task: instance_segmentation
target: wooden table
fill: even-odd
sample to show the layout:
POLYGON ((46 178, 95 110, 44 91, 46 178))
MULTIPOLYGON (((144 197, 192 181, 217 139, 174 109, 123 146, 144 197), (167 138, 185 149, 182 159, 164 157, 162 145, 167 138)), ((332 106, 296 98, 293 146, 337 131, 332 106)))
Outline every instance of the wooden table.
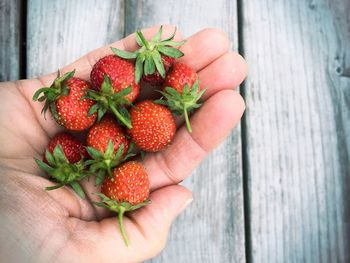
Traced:
POLYGON ((27 1, 13 0, 0 0, 0 80, 9 80, 36 76, 53 71, 95 48, 112 42, 138 29, 156 24, 168 23, 175 24, 187 36, 205 27, 220 27, 230 35, 233 49, 244 55, 250 66, 248 78, 241 88, 247 107, 243 121, 217 150, 211 154, 184 184, 194 192, 195 201, 177 221, 172 228, 167 246, 161 254, 151 262, 350 262, 350 0, 312 0, 304 1, 272 0, 156 1, 77 0, 73 1, 33 0, 27 1))

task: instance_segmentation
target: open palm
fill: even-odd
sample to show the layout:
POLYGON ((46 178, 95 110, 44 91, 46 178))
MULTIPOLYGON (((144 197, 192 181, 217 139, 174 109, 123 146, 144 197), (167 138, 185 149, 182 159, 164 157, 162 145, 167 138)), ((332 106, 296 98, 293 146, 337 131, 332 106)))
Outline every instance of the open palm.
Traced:
MULTIPOLYGON (((89 198, 81 200, 69 187, 47 192, 42 189, 47 186, 53 185, 36 166, 33 157, 41 158, 49 139, 61 129, 48 114, 46 121, 40 114, 42 105, 31 102, 34 91, 41 87, 50 85, 56 74, 51 74, 40 78, 0 84, 0 215, 0 253, 5 260, 19 262, 104 262, 139 262, 154 256, 164 247, 168 230, 173 220, 192 200, 191 192, 177 184, 186 178, 205 156, 222 141, 239 121, 244 111, 244 103, 241 96, 232 89, 238 86, 245 78, 247 67, 243 58, 236 53, 229 52, 229 42, 227 36, 219 30, 205 29, 190 37, 181 50, 186 54, 181 60, 189 65, 198 72, 201 86, 208 88, 203 97, 205 103, 191 118, 193 133, 189 134, 179 119, 179 127, 174 142, 164 151, 152 154, 147 154, 143 162, 150 177, 152 204, 127 215, 124 224, 130 240, 130 246, 126 247, 120 235, 116 217, 101 208, 96 208, 92 203, 97 197, 91 194, 99 190, 94 185, 94 180, 81 182, 89 198)), ((111 53, 109 46, 127 50, 135 50, 137 45, 133 34, 124 39, 90 53, 60 71, 63 73, 76 68, 75 76, 88 80, 92 65, 100 58, 111 53)), ((147 38, 154 35, 159 27, 142 30, 147 38)), ((164 26, 164 38, 172 32, 173 27, 164 26)), ((182 37, 177 33, 177 40, 182 37)))

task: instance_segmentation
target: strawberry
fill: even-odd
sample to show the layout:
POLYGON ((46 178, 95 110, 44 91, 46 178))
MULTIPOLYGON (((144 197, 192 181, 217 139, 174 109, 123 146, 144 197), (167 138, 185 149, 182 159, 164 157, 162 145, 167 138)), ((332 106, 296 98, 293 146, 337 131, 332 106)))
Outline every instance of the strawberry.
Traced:
POLYGON ((148 199, 150 191, 150 182, 146 171, 143 165, 138 162, 131 161, 125 163, 118 167, 113 169, 113 178, 106 178, 102 185, 101 193, 96 194, 101 198, 101 202, 95 203, 98 206, 103 207, 118 213, 118 220, 122 236, 126 245, 130 244, 129 243, 123 223, 123 217, 125 212, 132 211, 151 203, 148 199))
POLYGON ((174 118, 170 110, 169 110, 164 106, 155 103, 149 100, 147 100, 137 104, 132 108, 130 112, 131 122, 133 127, 128 130, 128 135, 129 134, 133 142, 143 150, 150 152, 154 152, 159 151, 163 149, 172 142, 176 131, 176 126, 174 118))
POLYGON ((91 174, 85 170, 85 166, 83 161, 84 155, 84 149, 81 142, 66 132, 62 132, 53 137, 50 141, 44 157, 44 162, 35 158, 35 160, 38 166, 51 176, 52 179, 57 182, 57 185, 44 188, 47 190, 53 190, 64 186, 65 185, 70 185, 73 189, 81 198, 85 199, 85 194, 78 182, 91 174))
POLYGON ((111 81, 112 86, 115 94, 131 86, 132 90, 125 98, 131 103, 135 100, 139 93, 140 85, 134 82, 134 74, 135 68, 133 63, 114 55, 107 55, 99 60, 93 67, 90 76, 91 82, 94 88, 98 91, 102 89, 102 85, 104 80, 104 76, 108 76, 111 81))
POLYGON ((161 99, 156 101, 156 103, 162 104, 167 106, 175 115, 184 115, 187 128, 189 132, 193 132, 189 120, 188 113, 202 105, 198 102, 206 89, 200 90, 198 76, 194 70, 187 65, 183 63, 175 63, 172 67, 167 75, 163 84, 163 91, 160 92, 165 99, 161 99))
POLYGON ((185 43, 185 41, 177 42, 173 41, 176 31, 176 27, 173 34, 168 38, 164 40, 161 40, 162 32, 162 25, 158 32, 153 37, 151 41, 146 40, 146 39, 140 30, 136 32, 136 40, 140 48, 134 52, 130 52, 112 48, 112 51, 118 56, 125 59, 136 59, 135 66, 135 82, 138 84, 142 76, 144 81, 154 85, 160 84, 164 79, 167 71, 176 58, 180 58, 184 55, 181 51, 173 47, 180 46, 185 43))
MULTIPOLYGON (((152 85, 160 85, 163 83, 164 79, 157 70, 153 74, 147 75, 143 75, 142 78, 143 81, 152 85)), ((167 74, 167 73, 174 62, 175 60, 176 59, 162 54, 161 55, 162 62, 164 66, 165 74, 167 74)))
POLYGON ((36 91, 33 97, 33 101, 45 101, 45 103, 42 112, 45 114, 48 108, 49 108, 54 118, 58 123, 66 128, 66 129, 74 131, 82 131, 92 126, 96 119, 97 115, 95 114, 89 114, 90 109, 96 104, 94 101, 85 97, 90 87, 89 83, 81 79, 73 77, 75 72, 76 71, 71 71, 60 77, 60 72, 58 72, 58 76, 50 87, 44 87, 36 91))
POLYGON ((189 87, 192 87, 195 82, 198 78, 197 74, 192 68, 187 65, 183 63, 175 63, 166 77, 164 82, 163 85, 163 89, 166 87, 171 87, 176 90, 179 94, 182 94, 183 88, 186 83, 189 87))
POLYGON ((106 178, 102 186, 101 190, 103 194, 112 199, 122 203, 127 202, 133 205, 137 205, 143 202, 148 198, 149 194, 149 181, 148 176, 145 169, 141 163, 133 161, 129 161, 114 169, 113 170, 113 178, 106 178))
POLYGON ((124 130, 111 115, 106 115, 100 122, 93 125, 88 132, 87 137, 87 145, 94 148, 100 152, 104 152, 106 151, 109 140, 112 140, 114 144, 114 153, 119 148, 122 143, 124 146, 124 153, 126 153, 128 149, 128 144, 129 144, 128 140, 125 135, 125 131, 124 130))
POLYGON ((87 135, 87 150, 92 158, 92 160, 88 160, 85 164, 90 165, 90 171, 97 174, 96 184, 99 185, 102 183, 106 171, 111 177, 111 169, 117 166, 119 163, 132 156, 131 152, 128 152, 129 142, 124 132, 124 130, 111 115, 106 115, 100 122, 93 125, 89 131, 87 135))
POLYGON ((108 110, 112 111, 115 115, 126 127, 131 128, 130 120, 127 111, 125 107, 133 102, 138 96, 140 89, 140 85, 134 82, 134 74, 135 68, 133 63, 114 55, 109 55, 100 59, 93 67, 90 76, 91 81, 95 90, 96 91, 89 91, 88 98, 97 101, 97 105, 91 110, 90 114, 98 112, 98 122, 108 110))
MULTIPOLYGON (((66 132, 61 132, 57 134, 49 141, 47 148, 50 153, 54 153, 53 152, 55 148, 58 144, 62 147, 64 153, 69 162, 70 163, 74 163, 78 162, 82 159, 86 158, 87 154, 86 150, 81 141, 80 141, 76 138, 70 134, 66 132)), ((46 158, 44 156, 44 161, 47 162, 46 158)))

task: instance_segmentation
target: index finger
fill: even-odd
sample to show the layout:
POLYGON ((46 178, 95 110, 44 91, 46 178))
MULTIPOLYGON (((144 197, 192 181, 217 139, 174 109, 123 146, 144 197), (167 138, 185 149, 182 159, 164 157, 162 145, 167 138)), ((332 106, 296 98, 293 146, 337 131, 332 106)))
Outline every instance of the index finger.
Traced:
MULTIPOLYGON (((77 60, 71 64, 61 69, 63 73, 76 69, 76 73, 75 76, 81 78, 85 80, 89 80, 91 70, 94 64, 100 59, 105 56, 112 54, 111 47, 117 48, 122 50, 133 51, 139 47, 135 39, 135 32, 122 39, 118 41, 108 45, 102 47, 90 52, 77 60)), ((162 37, 165 38, 170 37, 173 33, 176 29, 174 40, 178 41, 182 39, 182 35, 178 29, 177 31, 175 26, 167 25, 163 25, 163 33, 162 37)), ((155 26, 150 28, 142 29, 144 36, 149 39, 156 34, 160 26, 155 26)), ((56 76, 56 72, 42 77, 40 79, 43 83, 51 84, 53 80, 56 76)))

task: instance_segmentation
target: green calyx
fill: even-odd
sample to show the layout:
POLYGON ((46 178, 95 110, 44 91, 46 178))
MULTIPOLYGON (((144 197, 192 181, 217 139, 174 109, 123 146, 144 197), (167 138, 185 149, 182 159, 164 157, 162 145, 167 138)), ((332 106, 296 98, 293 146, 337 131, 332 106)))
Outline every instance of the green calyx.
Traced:
POLYGON ((178 41, 180 42, 173 41, 176 33, 176 27, 173 33, 169 38, 162 40, 161 39, 163 27, 161 26, 158 32, 153 37, 151 41, 147 41, 141 31, 136 31, 136 40, 140 48, 134 52, 123 51, 116 48, 111 48, 114 54, 122 58, 127 59, 136 59, 135 68, 135 83, 139 83, 140 80, 143 74, 147 76, 153 74, 157 70, 164 79, 166 74, 162 59, 161 54, 174 58, 181 58, 184 54, 180 50, 173 47, 177 47, 183 45, 186 41, 178 41))
POLYGON ((46 149, 45 156, 48 164, 40 160, 35 158, 35 161, 40 168, 50 175, 52 179, 58 183, 57 185, 44 188, 47 190, 52 190, 57 189, 66 185, 70 185, 77 194, 83 199, 85 198, 85 194, 78 182, 91 174, 85 170, 85 166, 82 160, 74 164, 70 164, 64 153, 62 147, 58 144, 54 149, 52 154, 46 149))
POLYGON ((166 87, 164 91, 158 91, 164 96, 160 100, 156 100, 155 103, 161 104, 166 106, 176 115, 184 115, 187 128, 190 133, 192 130, 190 123, 188 114, 195 109, 199 108, 201 105, 199 101, 202 95, 203 95, 207 89, 199 90, 199 80, 197 80, 190 89, 188 84, 186 84, 184 86, 181 94, 177 91, 171 87, 166 87))
POLYGON ((55 101, 61 96, 65 96, 69 95, 70 89, 66 84, 68 80, 74 76, 75 72, 75 70, 68 72, 62 76, 60 76, 60 71, 58 71, 56 79, 54 81, 50 87, 45 87, 41 88, 35 92, 32 99, 35 101, 45 102, 44 106, 41 112, 44 116, 45 118, 46 114, 46 113, 49 108, 53 116, 57 121, 59 117, 56 108, 55 101))
POLYGON ((97 112, 97 121, 99 122, 108 110, 112 112, 116 116, 119 121, 129 129, 132 128, 130 116, 128 110, 124 107, 131 104, 125 97, 133 91, 131 86, 115 94, 110 78, 105 74, 104 80, 101 86, 101 91, 88 90, 87 94, 84 98, 88 98, 96 101, 97 103, 92 106, 89 111, 88 115, 91 115, 97 112))
POLYGON ((132 142, 129 146, 128 151, 124 156, 124 151, 125 147, 122 143, 114 153, 114 144, 112 140, 109 140, 106 150, 104 153, 101 152, 92 147, 86 147, 87 150, 92 159, 84 162, 85 166, 89 166, 89 171, 93 174, 97 174, 96 181, 96 185, 101 185, 107 173, 110 178, 112 178, 112 169, 128 159, 136 155, 133 152, 132 154, 133 146, 132 142))
POLYGON ((129 211, 133 211, 149 204, 150 204, 150 200, 147 200, 139 204, 135 205, 133 205, 128 202, 119 202, 115 200, 113 200, 101 193, 95 193, 100 197, 101 201, 93 203, 97 206, 105 208, 110 210, 110 211, 118 213, 118 221, 121 233, 124 241, 127 247, 129 245, 129 241, 124 227, 123 221, 124 213, 129 211))

